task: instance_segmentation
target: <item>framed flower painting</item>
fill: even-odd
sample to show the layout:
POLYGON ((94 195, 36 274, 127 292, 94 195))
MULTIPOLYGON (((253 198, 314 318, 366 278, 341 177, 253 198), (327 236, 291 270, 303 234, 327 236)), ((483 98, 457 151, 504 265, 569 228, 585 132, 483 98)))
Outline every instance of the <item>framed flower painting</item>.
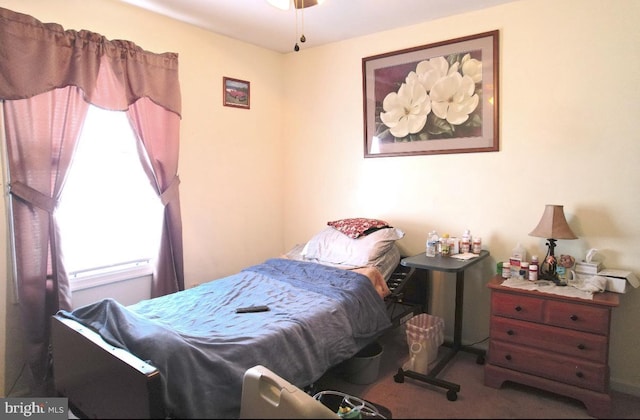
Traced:
POLYGON ((498 115, 499 30, 368 57, 362 58, 364 109, 364 157, 377 157, 499 151, 498 115))

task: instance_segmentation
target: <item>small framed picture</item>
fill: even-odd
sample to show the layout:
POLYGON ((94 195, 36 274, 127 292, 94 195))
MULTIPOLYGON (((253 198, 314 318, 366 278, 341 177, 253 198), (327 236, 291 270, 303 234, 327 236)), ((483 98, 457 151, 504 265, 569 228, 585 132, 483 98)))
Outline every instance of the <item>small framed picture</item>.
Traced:
POLYGON ((225 106, 250 109, 250 82, 227 77, 223 77, 223 105, 225 106))

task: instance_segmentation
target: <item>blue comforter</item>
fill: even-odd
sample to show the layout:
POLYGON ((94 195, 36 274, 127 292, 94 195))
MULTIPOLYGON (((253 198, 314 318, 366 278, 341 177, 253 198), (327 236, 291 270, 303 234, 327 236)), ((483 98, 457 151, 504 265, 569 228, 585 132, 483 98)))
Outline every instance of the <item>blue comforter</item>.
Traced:
POLYGON ((284 259, 271 259, 228 277, 206 283, 194 288, 124 307, 113 300, 107 299, 62 314, 91 327, 112 344, 123 348, 156 366, 161 373, 168 416, 178 418, 237 418, 239 414, 243 376, 246 370, 259 363, 300 388, 316 381, 331 367, 351 357, 391 325, 384 303, 367 277, 358 273, 307 262, 284 259), (270 311, 238 314, 234 309, 252 305, 269 305, 270 311))

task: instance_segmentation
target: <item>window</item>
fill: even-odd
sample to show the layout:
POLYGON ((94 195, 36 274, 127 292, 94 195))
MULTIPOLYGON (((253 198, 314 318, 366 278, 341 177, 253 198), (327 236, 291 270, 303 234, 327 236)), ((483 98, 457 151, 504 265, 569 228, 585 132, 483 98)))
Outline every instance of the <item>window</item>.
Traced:
POLYGON ((159 244, 162 224, 163 208, 140 163, 136 146, 137 139, 124 112, 110 111, 90 106, 80 137, 75 155, 65 182, 58 208, 55 214, 60 226, 60 246, 64 256, 65 266, 72 286, 82 278, 147 265, 156 257, 159 244))

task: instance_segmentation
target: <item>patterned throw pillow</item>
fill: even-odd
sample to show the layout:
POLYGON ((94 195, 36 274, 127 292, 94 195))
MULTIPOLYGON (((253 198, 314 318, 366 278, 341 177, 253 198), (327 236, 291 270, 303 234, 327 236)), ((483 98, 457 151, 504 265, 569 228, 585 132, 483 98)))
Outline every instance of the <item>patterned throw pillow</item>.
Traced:
POLYGON ((365 218, 348 218, 328 222, 327 225, 332 227, 351 238, 355 239, 367 235, 380 229, 390 227, 388 223, 385 221, 377 219, 365 218))

